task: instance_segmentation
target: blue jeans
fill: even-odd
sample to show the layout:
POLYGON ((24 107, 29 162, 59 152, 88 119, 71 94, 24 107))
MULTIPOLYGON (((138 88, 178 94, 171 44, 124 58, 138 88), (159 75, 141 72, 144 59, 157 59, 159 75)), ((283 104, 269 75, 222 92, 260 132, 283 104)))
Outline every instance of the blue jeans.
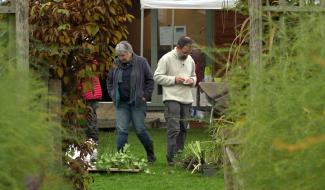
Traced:
POLYGON ((139 139, 143 145, 148 154, 148 152, 150 152, 153 146, 153 143, 145 126, 144 119, 145 121, 147 107, 145 102, 142 102, 140 105, 136 106, 134 104, 130 104, 127 102, 120 102, 119 106, 116 109, 116 117, 117 139, 117 150, 121 150, 128 141, 128 129, 130 121, 131 121, 135 129, 136 134, 139 139))

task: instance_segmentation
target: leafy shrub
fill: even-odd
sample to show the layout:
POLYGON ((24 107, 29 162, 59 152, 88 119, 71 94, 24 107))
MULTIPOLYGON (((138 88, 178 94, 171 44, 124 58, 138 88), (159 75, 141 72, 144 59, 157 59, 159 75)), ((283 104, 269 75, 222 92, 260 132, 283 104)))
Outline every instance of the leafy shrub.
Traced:
POLYGON ((146 159, 142 158, 138 158, 131 154, 130 149, 130 144, 126 144, 123 148, 122 150, 112 154, 105 153, 101 155, 97 163, 97 168, 104 169, 114 168, 123 169, 138 169, 143 170, 147 167, 147 163, 146 159))

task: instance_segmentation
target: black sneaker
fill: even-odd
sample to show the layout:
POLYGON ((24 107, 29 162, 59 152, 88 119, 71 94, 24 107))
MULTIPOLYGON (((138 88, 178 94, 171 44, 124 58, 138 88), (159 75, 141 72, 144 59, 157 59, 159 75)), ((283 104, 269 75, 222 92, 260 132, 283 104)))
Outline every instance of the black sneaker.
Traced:
POLYGON ((149 164, 153 164, 156 160, 156 159, 155 155, 148 155, 147 158, 149 164))

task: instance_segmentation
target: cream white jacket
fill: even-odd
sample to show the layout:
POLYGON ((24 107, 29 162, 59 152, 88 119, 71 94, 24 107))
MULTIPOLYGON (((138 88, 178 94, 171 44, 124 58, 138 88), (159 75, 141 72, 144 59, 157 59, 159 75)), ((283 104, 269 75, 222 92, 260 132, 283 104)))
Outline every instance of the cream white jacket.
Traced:
POLYGON ((170 100, 177 101, 181 103, 188 104, 193 102, 193 98, 191 88, 195 86, 196 82, 195 63, 191 56, 189 56, 184 60, 180 60, 177 55, 176 48, 166 54, 159 60, 157 68, 154 74, 154 80, 159 84, 163 86, 163 101, 170 100), (181 84, 175 84, 175 76, 181 76, 185 77, 192 78, 194 82, 192 86, 185 85, 181 84))

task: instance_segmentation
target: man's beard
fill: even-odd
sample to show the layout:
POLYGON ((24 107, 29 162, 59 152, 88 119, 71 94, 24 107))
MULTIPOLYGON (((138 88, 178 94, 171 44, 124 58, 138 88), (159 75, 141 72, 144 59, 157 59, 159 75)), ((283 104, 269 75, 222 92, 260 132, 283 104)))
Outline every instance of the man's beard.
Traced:
POLYGON ((187 57, 187 55, 180 55, 179 54, 178 59, 183 60, 185 60, 187 57))

